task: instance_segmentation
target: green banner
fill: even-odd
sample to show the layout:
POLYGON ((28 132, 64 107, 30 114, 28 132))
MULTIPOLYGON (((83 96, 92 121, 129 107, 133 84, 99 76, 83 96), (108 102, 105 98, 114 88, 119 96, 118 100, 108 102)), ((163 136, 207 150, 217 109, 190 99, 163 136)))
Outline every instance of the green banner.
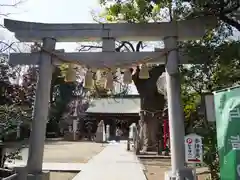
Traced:
POLYGON ((214 99, 216 119, 217 133, 217 138, 219 154, 220 166, 220 172, 221 180, 236 180, 240 179, 238 167, 240 163, 239 155, 240 151, 240 87, 235 87, 219 91, 214 93, 214 99), (234 170, 230 172, 229 169, 234 170))

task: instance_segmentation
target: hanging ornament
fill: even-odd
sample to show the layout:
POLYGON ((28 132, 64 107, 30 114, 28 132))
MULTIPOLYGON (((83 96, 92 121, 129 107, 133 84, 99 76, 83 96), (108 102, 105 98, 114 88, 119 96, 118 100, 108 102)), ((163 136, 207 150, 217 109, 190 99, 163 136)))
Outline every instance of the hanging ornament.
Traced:
POLYGON ((69 64, 68 67, 65 78, 66 83, 67 82, 75 82, 76 80, 76 72, 75 65, 73 64, 69 64))
POLYGON ((113 75, 111 71, 110 70, 107 74, 105 85, 106 90, 107 89, 112 90, 114 89, 113 79, 113 75))
POLYGON ((150 78, 149 74, 149 70, 147 66, 145 65, 147 64, 142 64, 139 74, 139 79, 149 79, 150 78))
POLYGON ((91 89, 93 86, 93 77, 92 73, 90 69, 88 69, 85 76, 84 87, 88 89, 91 89))
POLYGON ((132 82, 132 75, 129 68, 127 69, 125 69, 123 79, 123 83, 126 84, 131 84, 132 82))
POLYGON ((118 69, 119 68, 113 67, 111 67, 110 70, 112 73, 112 74, 116 74, 116 73, 118 69))
POLYGON ((121 68, 117 68, 116 71, 115 75, 118 77, 121 77, 121 68))
POLYGON ((96 81, 100 81, 102 77, 101 72, 102 71, 98 70, 96 72, 96 81))

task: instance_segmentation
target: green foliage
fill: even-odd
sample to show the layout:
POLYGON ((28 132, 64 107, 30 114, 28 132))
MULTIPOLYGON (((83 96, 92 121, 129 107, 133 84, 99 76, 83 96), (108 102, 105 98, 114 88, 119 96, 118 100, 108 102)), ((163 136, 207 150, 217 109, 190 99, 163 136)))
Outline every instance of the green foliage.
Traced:
POLYGON ((29 115, 19 107, 14 105, 4 105, 0 106, 0 139, 3 140, 4 140, 5 137, 17 131, 17 126, 23 123, 29 123, 30 119, 29 115))
POLYGON ((150 0, 125 0, 124 2, 120 0, 117 0, 111 3, 102 2, 101 6, 106 7, 103 15, 107 21, 116 22, 116 21, 135 22, 147 22, 167 20, 177 20, 191 18, 198 16, 204 16, 213 15, 217 16, 219 20, 218 27, 212 31, 208 31, 204 37, 198 41, 188 41, 179 43, 179 47, 183 48, 188 56, 190 57, 190 61, 195 63, 185 66, 180 66, 182 86, 182 95, 186 124, 186 133, 195 132, 204 137, 204 161, 211 173, 211 178, 215 180, 219 179, 218 173, 219 171, 216 134, 216 129, 215 125, 208 122, 203 116, 199 115, 199 106, 201 102, 201 97, 203 92, 216 90, 231 86, 236 83, 239 83, 240 61, 239 52, 240 42, 229 38, 232 34, 232 26, 240 30, 239 23, 234 20, 234 13, 237 8, 239 8, 239 1, 235 0, 222 0, 218 1, 210 0, 203 0, 199 1, 193 0, 179 0, 175 1, 167 0, 160 0, 156 1, 150 0))
POLYGON ((66 73, 67 68, 68 67, 64 64, 59 67, 55 67, 55 69, 52 76, 51 90, 50 95, 51 104, 49 112, 49 120, 47 126, 47 132, 59 132, 59 123, 64 113, 67 109, 66 109, 68 104, 71 100, 73 97, 73 91, 74 91, 76 87, 76 83, 72 83, 66 82, 64 81, 64 77, 66 73))
POLYGON ((240 32, 240 23, 236 20, 237 12, 239 12, 240 2, 237 0, 217 0, 219 1, 211 0, 179 0, 175 1, 169 0, 114 0, 110 2, 106 0, 101 0, 100 3, 102 6, 106 8, 104 13, 102 15, 107 21, 114 22, 120 21, 133 22, 144 22, 166 20, 172 20, 173 16, 176 19, 181 19, 197 17, 202 16, 217 16, 219 20, 234 27, 240 32))
POLYGON ((151 3, 150 4, 148 0, 125 0, 124 2, 115 0, 115 3, 109 3, 109 4, 105 1, 104 1, 100 4, 106 7, 106 11, 100 16, 103 17, 108 21, 110 22, 114 22, 125 21, 130 23, 137 22, 148 22, 154 19, 155 21, 159 20, 160 16, 160 9, 167 1, 163 3, 163 2, 157 4, 151 3))
POLYGON ((192 62, 199 62, 202 64, 197 64, 185 66, 181 66, 181 72, 183 76, 183 84, 187 84, 187 91, 194 91, 200 94, 204 91, 212 91, 231 86, 233 84, 239 82, 240 58, 239 49, 240 45, 240 41, 236 41, 232 40, 226 38, 229 33, 223 32, 220 30, 219 32, 215 32, 215 35, 211 35, 207 34, 202 40, 193 42, 187 42, 181 46, 186 49, 186 51, 191 58, 192 62))
POLYGON ((55 91, 57 91, 57 92, 54 98, 54 102, 52 104, 50 111, 50 116, 49 114, 50 121, 54 121, 59 122, 64 112, 65 111, 68 104, 72 99, 73 97, 73 89, 74 91, 76 87, 75 83, 64 83, 60 84, 55 87, 55 91))
POLYGON ((21 86, 21 105, 26 107, 29 111, 31 113, 32 113, 34 100, 35 98, 36 85, 37 81, 38 72, 38 68, 34 67, 29 67, 25 73, 23 75, 23 80, 21 86))
POLYGON ((234 27, 239 31, 240 31, 240 24, 236 19, 236 13, 240 7, 240 3, 239 0, 217 0, 219 1, 211 0, 182 0, 179 2, 187 2, 191 7, 191 12, 189 13, 189 17, 204 16, 213 15, 218 17, 221 21, 234 27))
POLYGON ((240 46, 240 42, 228 39, 227 38, 231 33, 220 25, 218 31, 207 33, 202 40, 184 43, 180 46, 186 49, 193 62, 204 62, 204 63, 185 66, 181 66, 182 80, 182 86, 185 117, 189 128, 190 126, 190 131, 193 131, 204 137, 203 141, 204 145, 204 162, 208 167, 211 174, 211 178, 215 180, 219 179, 219 165, 217 149, 216 129, 215 124, 210 123, 203 117, 198 114, 198 107, 200 103, 200 98, 205 91, 210 92, 231 86, 234 84, 239 82, 240 63, 240 59, 238 50, 240 46))

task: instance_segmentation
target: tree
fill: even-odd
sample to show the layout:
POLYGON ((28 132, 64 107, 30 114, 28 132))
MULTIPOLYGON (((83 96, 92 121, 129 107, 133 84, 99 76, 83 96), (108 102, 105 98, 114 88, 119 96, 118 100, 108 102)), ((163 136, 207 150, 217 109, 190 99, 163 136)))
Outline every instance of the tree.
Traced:
POLYGON ((73 91, 75 90, 76 86, 76 82, 71 83, 67 83, 63 82, 64 83, 59 84, 54 87, 55 89, 54 101, 52 102, 49 115, 49 119, 47 127, 47 131, 50 132, 55 132, 59 133, 59 124, 64 114, 64 113, 72 111, 72 109, 67 107, 73 98, 73 91))
POLYGON ((224 31, 220 28, 213 35, 211 31, 200 41, 185 44, 187 49, 190 49, 189 54, 194 61, 200 62, 205 59, 204 64, 196 65, 192 65, 187 67, 181 67, 182 79, 183 84, 182 87, 182 92, 186 122, 186 129, 188 133, 193 131, 204 137, 203 141, 205 149, 204 154, 204 161, 207 165, 210 171, 212 179, 219 179, 219 169, 218 152, 216 134, 216 128, 215 124, 209 123, 204 116, 199 115, 198 108, 201 98, 204 92, 210 92, 229 87, 239 82, 240 62, 240 58, 238 50, 240 45, 240 41, 226 40, 229 35, 229 31, 224 31))
POLYGON ((17 128, 20 124, 25 123, 29 123, 29 119, 30 119, 29 115, 19 107, 14 105, 4 105, 0 106, 0 120, 1 118, 0 127, 1 130, 0 137, 3 142, 5 138, 8 135, 13 133, 17 131, 17 128))
MULTIPOLYGON (((156 150, 157 146, 158 123, 158 119, 162 112, 165 104, 165 99, 163 94, 159 93, 157 86, 157 80, 165 70, 164 66, 155 66, 149 71, 150 77, 149 79, 140 79, 139 76, 140 69, 141 68, 137 67, 136 71, 131 70, 132 72, 132 78, 135 85, 137 89, 141 99, 141 108, 142 112, 141 115, 143 122, 144 136, 143 151, 152 150, 156 150)), ((115 1, 109 6, 107 6, 106 2, 102 2, 102 4, 107 10, 101 15, 108 21, 114 22, 121 21, 130 22, 128 23, 137 22, 148 22, 150 19, 159 18, 156 7, 150 14, 150 9, 153 9, 152 5, 146 1, 139 0, 139 1, 130 1, 123 1, 125 2, 115 1)), ((127 47, 131 51, 140 51, 143 46, 143 42, 138 42, 135 49, 131 42, 123 42, 115 51, 120 51, 127 47)))
POLYGON ((221 0, 217 1, 211 0, 200 0, 202 1, 196 0, 182 0, 182 2, 188 2, 191 6, 191 11, 189 15, 190 17, 205 16, 213 15, 218 17, 219 19, 220 20, 227 24, 228 24, 240 31, 240 24, 239 19, 237 16, 238 11, 239 13, 240 3, 238 0, 221 0))
MULTIPOLYGON (((1 85, 0 94, 0 105, 11 104, 19 104, 21 100, 20 93, 20 85, 19 87, 17 83, 13 83, 17 81, 21 67, 15 66, 17 67, 13 67, 8 64, 8 52, 11 51, 15 51, 19 50, 14 41, 10 43, 8 41, 0 39, 0 87, 1 85)), ((18 0, 20 1, 16 1, 13 3, 9 3, 3 4, 5 3, 0 4, 0 7, 7 8, 16 7, 22 3, 22 1, 18 0)), ((0 16, 7 16, 12 13, 10 11, 10 13, 0 12, 0 16)), ((1 25, 0 24, 1 28, 5 28, 1 25)))
POLYGON ((112 5, 108 6, 106 0, 101 0, 101 4, 105 6, 107 5, 107 11, 108 17, 107 15, 107 20, 112 21, 125 20, 129 22, 144 22, 150 20, 159 20, 167 17, 160 12, 159 10, 166 11, 166 7, 170 11, 182 15, 177 17, 181 19, 203 16, 215 16, 225 23, 232 26, 240 31, 239 15, 240 7, 240 2, 237 0, 221 0, 217 1, 213 0, 179 0, 175 1, 169 0, 125 0, 117 0, 113 1, 112 5), (176 4, 173 9, 172 4, 176 4))
MULTIPOLYGON (((174 7, 171 1, 153 1, 156 3, 148 3, 151 1, 145 0, 129 0, 125 1, 115 1, 109 5, 104 2, 102 2, 103 7, 105 7, 105 12, 101 15, 106 18, 106 20, 115 22, 119 21, 132 22, 143 22, 167 20, 175 20, 184 19, 201 15, 216 15, 219 19, 218 27, 212 31, 208 31, 201 41, 190 41, 179 43, 179 47, 183 48, 195 63, 198 62, 203 62, 199 64, 184 66, 180 66, 182 82, 182 95, 186 124, 186 132, 196 132, 204 137, 204 144, 205 150, 204 161, 208 167, 214 180, 219 178, 218 175, 219 170, 216 140, 216 128, 214 124, 208 123, 205 117, 201 116, 198 112, 200 101, 204 91, 212 91, 227 87, 239 82, 239 63, 240 59, 239 48, 240 42, 232 40, 228 38, 232 33, 231 25, 237 28, 239 27, 221 18, 221 13, 223 13, 223 7, 220 12, 219 1, 188 1, 187 4, 180 0, 174 2, 174 7), (214 14, 215 9, 211 9, 210 4, 214 6, 214 2, 219 11, 214 14), (206 4, 210 5, 204 8, 203 8, 206 4), (206 13, 211 10, 211 14, 206 13), (198 6, 198 3, 203 3, 198 6)), ((226 8, 230 8, 230 1, 223 1, 229 4, 229 6, 224 7, 225 16, 233 12, 234 10, 227 12, 226 8)), ((232 7, 238 6, 239 1, 232 1, 232 7)), ((227 17, 230 19, 235 17, 227 17)))
MULTIPOLYGON (((0 105, 0 138, 2 142, 4 142, 13 134, 15 135, 17 132, 20 125, 20 124, 25 123, 29 123, 30 118, 27 113, 20 108, 20 107, 13 105, 0 105)), ((15 159, 20 159, 21 157, 19 156, 20 152, 20 149, 17 150, 7 154, 2 152, 2 150, 4 149, 0 148, 1 153, 0 157, 0 167, 3 168, 6 160, 15 159)))
MULTIPOLYGON (((140 68, 138 65, 135 71, 131 69, 133 81, 136 87, 141 99, 141 116, 143 123, 144 140, 143 145, 143 151, 155 151, 157 146, 156 147, 157 141, 157 135, 159 130, 158 127, 159 120, 158 119, 161 115, 164 108, 165 103, 165 99, 163 94, 159 93, 158 87, 157 86, 157 82, 159 78, 161 75, 165 70, 164 66, 156 66, 152 67, 149 71, 149 74, 150 78, 148 79, 140 79, 139 76, 140 68)), ((142 44, 142 41, 137 44, 135 50, 132 45, 132 44, 128 42, 130 45, 132 51, 140 51, 140 48, 142 44)), ((117 51, 121 49, 121 45, 117 49, 117 51)), ((123 46, 125 42, 123 42, 123 46)))
MULTIPOLYGON (((0 42, 0 138, 3 143, 8 140, 12 134, 15 134, 18 130, 19 125, 29 123, 30 118, 28 113, 21 107, 23 100, 22 92, 22 88, 17 82, 21 68, 22 67, 17 66, 13 67, 8 64, 8 51, 19 51, 18 47, 14 41, 9 43, 6 39, 1 39, 0 42)), ((0 167, 2 168, 4 167, 4 163, 6 159, 14 159, 19 158, 19 150, 3 155, 2 146, 0 149, 1 153, 0 162, 0 167)), ((1 10, 7 7, 11 8, 12 7, 16 7, 23 1, 15 1, 14 3, 0 4, 1 10)), ((0 12, 0 16, 7 16, 12 13, 0 12)), ((4 25, 0 25, 2 29, 4 25)), ((15 138, 16 141, 16 137, 15 138)))

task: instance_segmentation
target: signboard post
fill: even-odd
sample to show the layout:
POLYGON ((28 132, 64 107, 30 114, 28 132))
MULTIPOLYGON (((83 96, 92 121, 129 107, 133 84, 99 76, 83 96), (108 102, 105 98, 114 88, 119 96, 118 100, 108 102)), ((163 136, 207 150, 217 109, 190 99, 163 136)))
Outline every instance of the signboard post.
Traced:
POLYGON ((215 92, 214 93, 215 114, 216 118, 217 140, 219 156, 220 172, 220 176, 221 180, 231 180, 233 179, 240 180, 240 127, 239 129, 240 123, 240 86, 234 87, 215 92))
POLYGON ((196 164, 202 163, 203 161, 203 150, 202 137, 198 135, 193 133, 194 134, 189 134, 185 136, 185 162, 192 165, 194 169, 194 174, 195 180, 197 179, 196 172, 196 164))
POLYGON ((188 163, 194 164, 198 163, 202 163, 203 159, 203 151, 202 146, 203 148, 202 141, 202 137, 196 134, 190 134, 186 136, 185 137, 185 162, 188 163))

